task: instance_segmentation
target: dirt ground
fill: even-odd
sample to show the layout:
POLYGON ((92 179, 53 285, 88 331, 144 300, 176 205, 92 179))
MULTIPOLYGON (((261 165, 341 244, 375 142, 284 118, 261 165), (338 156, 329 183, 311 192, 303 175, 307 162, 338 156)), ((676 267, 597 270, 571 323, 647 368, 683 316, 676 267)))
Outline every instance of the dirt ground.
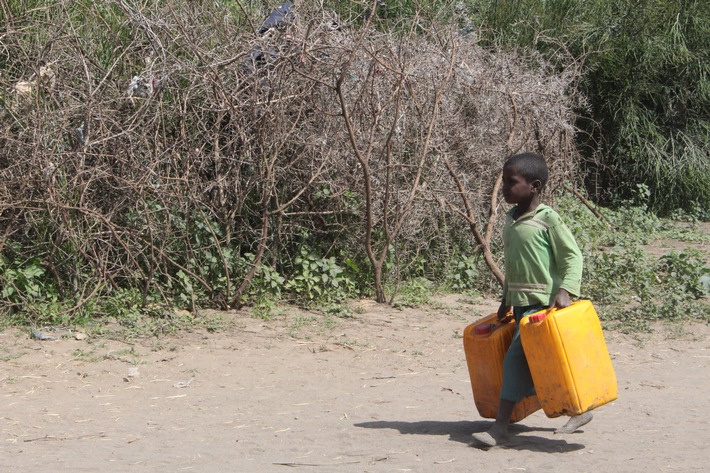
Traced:
POLYGON ((540 410, 512 428, 516 435, 508 446, 484 450, 469 446, 471 433, 486 430, 491 422, 480 417, 475 408, 460 335, 467 324, 497 308, 494 302, 451 295, 426 308, 399 310, 364 300, 351 318, 343 319, 288 310, 269 322, 234 313, 233 327, 219 333, 196 332, 131 344, 103 339, 62 337, 53 341, 38 341, 13 328, 0 333, 1 434, 0 472, 169 472, 188 471, 211 472, 516 472, 601 472, 701 472, 709 468, 710 327, 702 324, 658 326, 655 334, 631 337, 615 332, 605 333, 619 382, 619 399, 596 410, 594 420, 577 433, 563 436, 552 433, 565 419, 548 419, 540 410))

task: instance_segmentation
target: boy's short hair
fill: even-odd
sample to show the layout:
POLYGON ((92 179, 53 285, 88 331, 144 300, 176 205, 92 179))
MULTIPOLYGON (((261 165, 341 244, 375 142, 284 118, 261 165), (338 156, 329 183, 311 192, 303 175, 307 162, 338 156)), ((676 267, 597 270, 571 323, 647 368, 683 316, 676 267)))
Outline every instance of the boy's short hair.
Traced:
POLYGON ((541 183, 541 189, 545 187, 549 177, 549 173, 547 165, 544 159, 539 155, 532 152, 524 152, 512 156, 505 162, 504 167, 512 166, 526 179, 527 182, 531 182, 538 179, 541 183))

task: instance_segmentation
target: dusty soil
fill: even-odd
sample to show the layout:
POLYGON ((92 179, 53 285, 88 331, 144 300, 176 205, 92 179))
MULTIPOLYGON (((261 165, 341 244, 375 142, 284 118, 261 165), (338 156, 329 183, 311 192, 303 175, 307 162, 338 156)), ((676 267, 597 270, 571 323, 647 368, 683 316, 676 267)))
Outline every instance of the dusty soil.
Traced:
POLYGON ((513 428, 516 434, 508 446, 484 450, 469 446, 471 433, 486 430, 491 421, 481 418, 475 409, 460 336, 465 325, 496 309, 493 301, 471 301, 462 296, 448 296, 428 308, 398 310, 363 300, 349 320, 291 311, 266 322, 241 313, 230 314, 234 326, 220 333, 198 332, 128 344, 112 340, 63 338, 42 342, 12 328, 0 333, 1 433, 0 472, 123 472, 127 471, 272 472, 458 472, 557 471, 684 472, 707 471, 709 461, 710 327, 703 324, 659 326, 654 334, 638 338, 606 331, 607 342, 619 381, 620 399, 596 410, 594 421, 575 434, 563 436, 552 433, 565 419, 548 419, 540 410, 513 428))

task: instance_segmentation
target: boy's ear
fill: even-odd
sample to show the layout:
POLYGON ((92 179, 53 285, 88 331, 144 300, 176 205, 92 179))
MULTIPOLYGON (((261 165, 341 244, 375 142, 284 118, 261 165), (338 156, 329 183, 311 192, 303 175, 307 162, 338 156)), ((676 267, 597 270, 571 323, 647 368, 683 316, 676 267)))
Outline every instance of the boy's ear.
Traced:
POLYGON ((542 186, 542 182, 539 180, 535 180, 531 182, 531 188, 534 192, 539 193, 540 193, 542 186))

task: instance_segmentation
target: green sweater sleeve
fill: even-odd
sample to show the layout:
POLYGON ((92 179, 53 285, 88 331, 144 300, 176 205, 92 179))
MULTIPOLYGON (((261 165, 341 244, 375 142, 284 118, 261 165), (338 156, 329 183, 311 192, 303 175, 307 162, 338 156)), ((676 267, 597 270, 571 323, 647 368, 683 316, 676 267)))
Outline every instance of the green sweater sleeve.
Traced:
POLYGON ((561 280, 559 287, 565 289, 572 295, 579 296, 580 292, 583 267, 583 256, 571 232, 558 215, 555 215, 555 222, 549 229, 550 245, 561 280))

